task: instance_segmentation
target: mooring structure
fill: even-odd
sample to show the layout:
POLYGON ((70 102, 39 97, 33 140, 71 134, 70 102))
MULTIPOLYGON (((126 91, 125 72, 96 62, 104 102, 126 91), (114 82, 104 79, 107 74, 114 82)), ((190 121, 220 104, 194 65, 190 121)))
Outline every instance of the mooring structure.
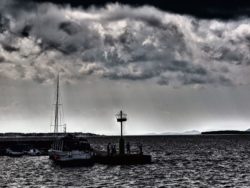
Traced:
POLYGON ((123 122, 126 122, 127 120, 127 114, 125 114, 122 110, 117 114, 116 115, 117 122, 120 122, 121 128, 121 133, 119 143, 119 154, 122 155, 125 153, 125 144, 123 136, 123 122))

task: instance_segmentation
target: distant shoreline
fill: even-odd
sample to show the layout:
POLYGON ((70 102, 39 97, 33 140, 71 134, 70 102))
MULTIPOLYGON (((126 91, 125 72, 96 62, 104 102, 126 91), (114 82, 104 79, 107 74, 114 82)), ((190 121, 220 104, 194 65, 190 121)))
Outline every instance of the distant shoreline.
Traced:
MULTIPOLYGON (((219 130, 217 131, 210 131, 198 132, 198 130, 195 134, 191 134, 188 132, 179 133, 177 132, 171 132, 159 134, 151 134, 131 135, 124 135, 125 137, 144 136, 190 136, 209 135, 250 135, 250 131, 228 130, 219 130)), ((0 139, 9 138, 34 138, 50 138, 56 136, 54 135, 56 134, 51 132, 45 133, 33 133, 35 132, 29 133, 11 132, 7 132, 5 133, 0 133, 0 139)), ((103 135, 93 133, 73 132, 68 132, 67 134, 71 134, 76 136, 79 137, 118 137, 121 135, 107 135, 101 134, 103 135)), ((62 136, 66 134, 65 133, 57 133, 56 135, 58 136, 62 136)))
POLYGON ((201 135, 250 135, 250 131, 245 131, 229 130, 224 130, 220 131, 210 131, 202 132, 201 135))

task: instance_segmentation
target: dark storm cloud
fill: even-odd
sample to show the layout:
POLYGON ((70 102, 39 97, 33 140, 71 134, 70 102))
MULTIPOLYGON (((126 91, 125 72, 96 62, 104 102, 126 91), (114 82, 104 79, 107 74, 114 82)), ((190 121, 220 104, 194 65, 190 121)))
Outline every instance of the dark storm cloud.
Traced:
POLYGON ((10 78, 30 79, 42 83, 52 80, 59 70, 66 81, 76 81, 90 75, 116 80, 152 80, 161 85, 200 85, 211 84, 220 85, 245 84, 250 82, 249 73, 249 49, 250 27, 248 18, 226 21, 200 19, 188 16, 183 16, 162 11, 150 6, 139 6, 135 7, 119 4, 109 4, 104 7, 93 7, 86 9, 55 5, 50 3, 29 3, 25 6, 17 6, 17 1, 1 1, 0 7, 3 11, 1 17, 1 24, 0 43, 1 55, 8 63, 0 68, 1 73, 10 78))
POLYGON ((79 33, 79 29, 80 29, 77 25, 72 23, 73 22, 63 22, 59 24, 59 29, 61 29, 69 35, 73 35, 77 33, 78 31, 79 33))
MULTIPOLYGON (((145 0, 136 0, 138 1, 130 0, 86 0, 82 1, 76 0, 49 0, 51 2, 62 5, 69 4, 74 7, 78 7, 80 6, 85 8, 90 7, 94 5, 100 7, 101 7, 109 3, 114 3, 118 2, 122 4, 125 4, 138 7, 145 5, 150 5, 162 10, 174 13, 181 14, 188 14, 200 18, 213 19, 211 18, 227 19, 236 18, 244 16, 250 16, 250 3, 244 0, 218 0, 220 1, 206 0, 201 1, 199 0, 166 0, 168 1, 158 0, 151 1, 145 0)), ((27 3, 31 1, 36 2, 48 2, 48 0, 26 0, 27 3)))

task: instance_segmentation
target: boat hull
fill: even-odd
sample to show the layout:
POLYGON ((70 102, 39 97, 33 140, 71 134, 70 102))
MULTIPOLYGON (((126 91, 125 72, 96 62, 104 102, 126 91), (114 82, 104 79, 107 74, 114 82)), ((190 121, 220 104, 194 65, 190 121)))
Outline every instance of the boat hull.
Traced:
POLYGON ((24 152, 20 151, 14 151, 10 149, 7 149, 6 151, 6 155, 12 157, 20 157, 24 155, 24 152))
POLYGON ((76 151, 67 152, 61 151, 55 151, 50 150, 49 153, 49 158, 53 160, 55 164, 62 166, 92 166, 95 162, 93 156, 93 154, 88 152, 76 151))

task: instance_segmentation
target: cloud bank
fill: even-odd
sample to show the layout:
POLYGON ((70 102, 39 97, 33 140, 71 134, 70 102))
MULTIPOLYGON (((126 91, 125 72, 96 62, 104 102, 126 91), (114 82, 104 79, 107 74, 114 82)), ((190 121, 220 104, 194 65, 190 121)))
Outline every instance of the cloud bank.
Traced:
POLYGON ((189 85, 233 85, 250 84, 250 57, 249 53, 250 47, 250 18, 243 18, 235 20, 222 21, 214 19, 210 20, 205 20, 183 15, 173 14, 148 6, 132 7, 128 5, 116 4, 108 4, 101 8, 93 7, 85 9, 57 5, 49 3, 29 3, 24 6, 15 1, 1 1, 0 6, 0 78, 32 80, 41 83, 49 82, 53 80, 58 71, 64 79, 70 82, 76 82, 89 76, 93 76, 103 79, 139 81, 151 80, 157 84, 174 86, 189 85))

